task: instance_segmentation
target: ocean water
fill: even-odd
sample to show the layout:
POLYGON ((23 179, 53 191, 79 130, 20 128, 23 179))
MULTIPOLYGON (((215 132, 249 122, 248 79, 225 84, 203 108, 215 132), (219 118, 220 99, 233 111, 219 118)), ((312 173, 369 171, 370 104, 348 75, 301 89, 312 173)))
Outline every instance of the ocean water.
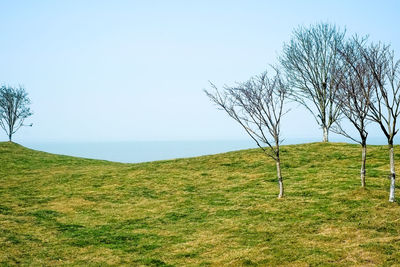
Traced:
MULTIPOLYGON (((96 159, 127 163, 133 163, 181 158, 215 154, 232 151, 257 147, 253 140, 242 140, 188 141, 160 141, 114 142, 29 142, 20 144, 32 149, 58 154, 87 158, 96 159)), ((317 138, 291 138, 283 140, 283 144, 295 144, 321 141, 317 138)), ((381 138, 370 138, 369 144, 385 144, 385 140, 381 138)), ((331 138, 331 141, 338 142, 350 142, 346 139, 340 138, 331 138)))
POLYGON ((231 151, 256 147, 253 142, 244 140, 236 141, 146 141, 124 142, 70 142, 66 143, 60 142, 40 142, 22 143, 22 145, 32 149, 58 154, 87 158, 96 159, 127 163, 134 163, 161 160, 190 157, 221 153, 231 151))

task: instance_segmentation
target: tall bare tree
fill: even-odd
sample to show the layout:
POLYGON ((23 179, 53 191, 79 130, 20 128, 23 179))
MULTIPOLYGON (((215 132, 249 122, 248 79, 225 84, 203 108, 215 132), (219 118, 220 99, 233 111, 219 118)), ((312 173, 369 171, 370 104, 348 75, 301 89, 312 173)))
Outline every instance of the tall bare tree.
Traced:
POLYGON ((334 68, 338 62, 339 58, 337 52, 337 47, 341 45, 345 36, 345 32, 332 25, 325 23, 320 23, 306 28, 301 26, 293 32, 293 36, 290 42, 284 45, 283 54, 280 61, 286 72, 290 86, 294 88, 293 93, 294 99, 301 104, 312 113, 317 123, 323 130, 323 141, 328 142, 328 138, 330 127, 339 118, 339 109, 334 100, 337 88, 334 68))
POLYGON ((350 122, 359 133, 359 139, 352 136, 342 125, 341 120, 337 120, 332 127, 332 131, 342 135, 360 144, 362 148, 362 156, 360 176, 361 180, 361 186, 365 187, 366 183, 365 180, 366 170, 365 166, 366 162, 367 144, 367 139, 368 133, 366 129, 368 122, 367 117, 371 103, 374 99, 374 87, 376 83, 367 61, 363 56, 363 51, 367 38, 362 38, 355 37, 345 43, 344 46, 338 49, 340 60, 336 66, 336 75, 338 90, 337 88, 335 100, 339 107, 341 112, 350 122))
POLYGON ((394 138, 398 131, 397 124, 397 120, 400 114, 400 60, 395 60, 394 51, 390 49, 390 46, 381 44, 372 44, 368 47, 362 50, 365 59, 369 66, 375 80, 374 92, 377 101, 371 102, 370 107, 369 119, 377 123, 387 139, 389 150, 391 179, 390 187, 389 202, 395 202, 395 180, 396 176, 395 172, 394 153, 394 149, 393 144, 394 138))
POLYGON ((283 178, 281 172, 280 144, 281 118, 285 114, 284 105, 285 100, 288 95, 288 88, 281 78, 279 71, 275 69, 276 73, 273 78, 269 78, 266 72, 258 76, 251 78, 248 82, 240 83, 233 87, 224 86, 223 90, 219 91, 215 85, 211 83, 214 93, 204 90, 208 97, 221 109, 226 111, 228 115, 240 124, 251 138, 255 141, 258 147, 268 156, 275 160, 276 164, 279 187, 279 193, 278 198, 282 198, 284 194, 283 178))
POLYGON ((2 85, 0 88, 0 125, 7 135, 10 141, 12 141, 12 137, 15 132, 23 125, 24 120, 28 117, 32 115, 29 107, 30 103, 30 100, 24 88, 20 86, 18 87, 14 87, 2 85))

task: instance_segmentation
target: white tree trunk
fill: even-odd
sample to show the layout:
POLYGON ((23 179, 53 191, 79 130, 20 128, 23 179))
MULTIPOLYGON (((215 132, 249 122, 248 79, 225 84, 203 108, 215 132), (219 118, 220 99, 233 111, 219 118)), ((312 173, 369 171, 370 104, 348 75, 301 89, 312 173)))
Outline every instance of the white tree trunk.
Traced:
POLYGON ((390 180, 390 187, 389 202, 394 202, 395 200, 395 172, 394 157, 394 153, 393 144, 391 144, 389 145, 390 155, 390 173, 391 171, 390 180))
POLYGON ((327 142, 329 141, 328 137, 329 131, 327 127, 325 126, 323 126, 323 142, 327 142))
POLYGON ((283 179, 282 179, 280 163, 280 159, 279 158, 276 162, 277 169, 277 173, 279 186, 279 193, 278 198, 282 198, 284 194, 283 179))
POLYGON ((365 170, 366 160, 366 145, 363 144, 362 147, 362 155, 361 172, 360 170, 361 178, 361 186, 364 187, 365 187, 366 183, 365 182, 366 168, 365 170))

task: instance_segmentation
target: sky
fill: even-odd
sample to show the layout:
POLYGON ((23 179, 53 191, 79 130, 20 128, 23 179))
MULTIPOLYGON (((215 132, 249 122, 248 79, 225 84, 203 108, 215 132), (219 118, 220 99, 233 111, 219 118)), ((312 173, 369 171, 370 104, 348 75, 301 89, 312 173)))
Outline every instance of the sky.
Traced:
MULTIPOLYGON (((348 34, 370 35, 371 40, 390 43, 399 56, 400 50, 400 30, 399 23, 400 1, 215 1, 12 1, 0 0, 0 83, 24 86, 32 102, 31 107, 34 113, 25 123, 33 123, 33 127, 23 127, 13 137, 18 142, 60 141, 64 142, 89 141, 216 140, 228 140, 247 139, 246 133, 222 111, 218 110, 204 94, 203 89, 209 89, 209 80, 218 86, 230 85, 247 79, 264 71, 268 65, 276 63, 284 43, 290 40, 292 31, 300 25, 306 26, 320 22, 328 22, 347 29, 348 34)), ((282 133, 284 138, 322 138, 322 133, 312 116, 303 107, 290 103, 291 111, 283 119, 282 133)), ((381 136, 380 130, 371 125, 370 136, 381 136)), ((7 140, 6 134, 0 132, 0 141, 7 140)))

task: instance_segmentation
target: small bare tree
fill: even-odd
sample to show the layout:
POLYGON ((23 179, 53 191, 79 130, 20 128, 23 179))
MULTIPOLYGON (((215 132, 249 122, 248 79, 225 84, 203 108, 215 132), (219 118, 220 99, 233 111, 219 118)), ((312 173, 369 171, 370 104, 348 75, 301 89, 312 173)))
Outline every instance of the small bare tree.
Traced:
POLYGON ((397 120, 400 114, 400 60, 395 60, 394 53, 390 48, 390 46, 381 44, 371 44, 370 46, 362 50, 363 56, 368 64, 375 80, 374 92, 377 101, 371 102, 370 107, 369 119, 377 123, 387 139, 389 149, 391 180, 390 187, 389 202, 395 202, 395 178, 394 149, 393 144, 394 138, 398 131, 397 124, 397 120))
POLYGON ((293 87, 293 98, 312 113, 317 123, 323 130, 323 141, 328 142, 328 138, 330 127, 339 118, 339 109, 334 100, 337 88, 334 68, 338 62, 337 47, 341 45, 345 35, 345 32, 338 29, 334 26, 325 23, 321 23, 308 28, 300 27, 294 31, 293 36, 289 44, 284 44, 283 55, 280 59, 282 65, 286 72, 287 77, 291 87, 293 87))
POLYGON ((24 120, 28 117, 32 115, 29 107, 30 101, 26 92, 24 88, 20 86, 17 88, 12 87, 3 85, 0 89, 0 125, 7 135, 10 141, 12 141, 12 136, 23 124, 24 120))
POLYGON ((273 78, 268 78, 267 72, 252 78, 248 82, 240 83, 233 87, 225 86, 221 92, 217 88, 213 83, 211 86, 215 92, 211 93, 205 90, 208 97, 221 109, 226 111, 228 115, 240 124, 251 138, 255 141, 258 147, 268 156, 275 160, 276 164, 279 187, 279 193, 278 198, 282 198, 284 194, 283 178, 281 172, 280 143, 281 143, 280 134, 281 117, 285 114, 284 107, 285 100, 288 95, 288 88, 281 78, 279 71, 275 68, 276 74, 273 78))
POLYGON ((341 120, 337 120, 332 127, 332 131, 342 135, 360 144, 362 148, 362 156, 360 176, 361 180, 361 186, 365 187, 366 183, 365 181, 366 167, 365 169, 367 148, 366 144, 368 134, 366 127, 368 123, 367 116, 369 112, 369 108, 373 99, 375 80, 367 62, 361 53, 367 38, 360 39, 355 37, 347 42, 344 46, 338 50, 341 59, 339 63, 336 67, 337 90, 335 100, 339 107, 341 112, 351 123, 358 132, 360 139, 356 138, 351 135, 342 126, 341 120))

